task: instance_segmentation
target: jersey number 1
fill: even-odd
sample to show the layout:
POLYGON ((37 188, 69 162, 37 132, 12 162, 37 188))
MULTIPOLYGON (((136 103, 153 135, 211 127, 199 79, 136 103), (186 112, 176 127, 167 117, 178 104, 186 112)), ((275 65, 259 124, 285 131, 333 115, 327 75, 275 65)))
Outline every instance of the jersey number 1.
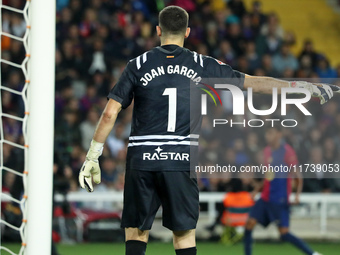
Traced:
POLYGON ((165 96, 169 96, 169 101, 168 120, 168 124, 167 131, 170 132, 175 132, 176 122, 177 101, 177 88, 166 88, 163 93, 162 95, 165 96))

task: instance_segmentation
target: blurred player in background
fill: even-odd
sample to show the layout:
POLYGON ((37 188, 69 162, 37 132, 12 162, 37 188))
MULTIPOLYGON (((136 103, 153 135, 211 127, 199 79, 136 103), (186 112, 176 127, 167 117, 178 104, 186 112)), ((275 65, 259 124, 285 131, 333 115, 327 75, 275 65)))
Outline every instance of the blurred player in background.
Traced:
MULTIPOLYGON (((300 239, 289 232, 289 212, 290 206, 289 199, 291 192, 292 180, 296 180, 296 191, 294 204, 299 204, 299 197, 302 190, 303 182, 300 174, 291 172, 286 172, 282 171, 277 173, 269 172, 266 173, 265 178, 261 185, 257 186, 254 191, 253 196, 262 188, 261 197, 252 208, 250 212, 245 231, 244 242, 245 255, 252 255, 252 231, 256 224, 259 223, 265 227, 274 222, 277 224, 280 235, 281 241, 289 242, 298 248, 306 254, 311 255, 320 255, 319 253, 314 251, 305 243, 300 239)), ((293 148, 283 140, 281 126, 279 125, 275 125, 266 129, 265 138, 268 145, 264 150, 264 165, 276 167, 284 166, 294 166, 298 164, 297 156, 293 148)))
POLYGON ((193 116, 190 112, 191 104, 198 105, 191 101, 190 86, 190 80, 197 84, 204 78, 224 78, 226 82, 242 89, 252 88, 254 92, 271 94, 274 87, 279 91, 285 87, 303 88, 309 90, 313 96, 319 97, 322 103, 327 102, 333 95, 332 89, 327 85, 322 84, 318 86, 305 82, 298 82, 294 83, 267 77, 258 77, 250 76, 234 70, 229 66, 213 58, 201 55, 183 48, 184 40, 190 33, 188 26, 188 13, 182 8, 175 6, 168 6, 160 12, 157 33, 161 40, 161 46, 148 51, 129 62, 118 82, 108 95, 109 100, 99 122, 84 163, 79 174, 80 186, 93 193, 92 176, 95 183, 100 183, 101 176, 98 159, 102 152, 103 146, 116 121, 118 113, 129 106, 134 98, 133 117, 127 155, 124 195, 124 204, 121 227, 125 228, 126 246, 126 255, 141 255, 145 254, 150 229, 161 204, 163 208, 163 225, 173 232, 173 243, 177 255, 196 255, 195 231, 199 212, 199 201, 197 180, 190 177, 190 145, 198 147, 198 140, 202 117, 199 109, 193 116))

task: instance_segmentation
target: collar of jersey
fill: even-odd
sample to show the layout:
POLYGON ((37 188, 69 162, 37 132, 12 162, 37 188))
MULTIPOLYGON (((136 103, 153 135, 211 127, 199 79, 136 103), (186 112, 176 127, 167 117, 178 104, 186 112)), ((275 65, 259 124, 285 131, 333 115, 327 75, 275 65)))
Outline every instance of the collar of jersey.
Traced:
POLYGON ((181 52, 183 48, 177 45, 172 45, 173 44, 169 45, 159 46, 156 48, 158 49, 162 52, 166 54, 171 54, 176 55, 181 52), (166 48, 170 48, 170 47, 174 50, 170 51, 166 49, 165 50, 165 46, 166 48))

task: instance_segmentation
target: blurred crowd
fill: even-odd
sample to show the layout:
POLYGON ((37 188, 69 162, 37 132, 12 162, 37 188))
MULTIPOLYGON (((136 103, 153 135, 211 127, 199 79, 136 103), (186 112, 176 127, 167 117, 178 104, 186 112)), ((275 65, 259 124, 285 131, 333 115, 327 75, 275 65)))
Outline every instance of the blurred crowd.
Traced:
MULTIPOLYGON (((261 1, 254 1, 251 8, 247 9, 242 0, 223 1, 183 0, 164 1, 160 0, 57 0, 56 50, 55 62, 56 66, 55 122, 54 185, 56 192, 65 193, 79 189, 77 180, 78 172, 84 160, 101 113, 106 105, 108 92, 116 83, 127 62, 138 55, 160 44, 155 31, 159 9, 170 4, 178 5, 186 9, 190 15, 191 33, 184 46, 201 54, 214 57, 247 74, 285 78, 311 79, 337 83, 340 76, 340 66, 331 66, 327 57, 315 49, 312 41, 307 38, 299 54, 294 56, 290 48, 295 45, 297 35, 281 26, 279 17, 275 12, 263 13, 261 1)), ((311 118, 303 116, 295 109, 288 110, 288 117, 297 119, 299 124, 296 128, 284 129, 286 141, 296 150, 300 163, 340 163, 340 120, 339 101, 333 100, 321 108, 318 101, 312 100, 305 106, 312 114, 311 118)), ((257 164, 261 162, 261 151, 265 145, 262 131, 248 128, 224 128, 222 139, 215 138, 206 119, 202 128, 202 140, 200 152, 205 160, 211 163, 222 162, 238 165, 257 164), (223 150, 215 150, 219 145, 223 150)), ((114 189, 118 191, 123 190, 126 150, 130 130, 132 106, 120 113, 116 124, 106 143, 100 162, 102 173, 102 183, 96 188, 97 192, 114 189)), ((20 37, 26 32, 26 25, 21 15, 2 9, 2 30, 20 37)), ((1 62, 1 85, 20 91, 25 83, 21 70, 1 62)), ((305 180, 304 192, 340 192, 338 180, 324 178, 322 174, 317 174, 314 179, 305 180)), ((17 41, 2 35, 2 58, 20 64, 25 56, 23 45, 17 41)), ((23 117, 24 108, 22 100, 18 95, 1 90, 3 112, 23 117)), ((22 150, 4 143, 3 157, 4 165, 20 171, 23 169, 22 150)), ((23 144, 23 139, 20 122, 2 117, 5 138, 16 143, 23 144)), ((200 190, 211 191, 228 191, 229 177, 205 179, 200 181, 200 190)), ((17 187, 14 175, 6 171, 3 184, 4 190, 10 190, 17 187)), ((223 118, 232 118, 229 107, 216 107, 214 114, 223 118)), ((15 7, 22 8, 26 1, 18 0, 7 1, 3 2, 15 7)), ((261 107, 270 106, 270 96, 255 102, 261 107)), ((245 186, 251 187, 252 178, 243 178, 245 186)))

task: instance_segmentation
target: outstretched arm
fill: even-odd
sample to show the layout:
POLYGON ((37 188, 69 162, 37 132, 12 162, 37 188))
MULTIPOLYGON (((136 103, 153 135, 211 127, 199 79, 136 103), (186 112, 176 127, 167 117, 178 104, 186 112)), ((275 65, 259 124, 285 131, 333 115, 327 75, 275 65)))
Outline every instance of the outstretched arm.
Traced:
MULTIPOLYGON (((330 100, 333 96, 333 91, 339 93, 340 93, 340 88, 334 85, 318 83, 311 83, 303 81, 297 81, 291 82, 273 78, 269 77, 255 76, 245 75, 244 86, 245 89, 252 88, 255 93, 271 94, 273 88, 278 88, 278 93, 281 93, 281 88, 305 89, 310 92, 311 96, 320 98, 320 103, 323 104, 330 100)), ((293 91, 289 93, 294 93, 293 91)))
POLYGON ((253 92, 258 93, 271 94, 274 87, 278 88, 278 93, 281 93, 281 88, 288 87, 290 87, 290 82, 270 77, 260 76, 255 76, 245 75, 244 86, 245 89, 249 88, 253 88, 253 92))

